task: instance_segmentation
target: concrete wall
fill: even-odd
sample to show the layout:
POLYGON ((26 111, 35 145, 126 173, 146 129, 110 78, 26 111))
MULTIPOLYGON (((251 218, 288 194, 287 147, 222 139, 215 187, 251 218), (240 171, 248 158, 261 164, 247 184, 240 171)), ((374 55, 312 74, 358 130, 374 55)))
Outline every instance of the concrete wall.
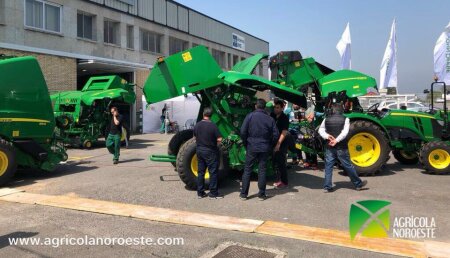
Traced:
POLYGON ((141 101, 143 93, 141 88, 143 88, 146 80, 150 73, 150 70, 137 70, 135 73, 135 83, 138 87, 136 89, 136 109, 138 112, 141 108, 144 109, 146 108, 144 107, 142 107, 142 101, 141 101))
POLYGON ((45 78, 47 84, 50 91, 63 90, 76 90, 76 84, 77 80, 76 71, 76 59, 36 53, 30 52, 12 50, 8 49, 4 49, 0 48, 0 54, 10 55, 17 56, 26 56, 31 55, 36 57, 39 63, 45 78))
POLYGON ((123 61, 150 66, 155 63, 157 57, 162 55, 169 56, 169 37, 174 37, 189 42, 189 48, 193 43, 207 46, 210 50, 215 49, 225 52, 226 60, 229 54, 238 56, 242 58, 248 58, 251 54, 231 47, 198 37, 176 29, 116 10, 87 1, 75 0, 52 0, 51 3, 62 5, 61 24, 61 33, 54 33, 31 28, 24 25, 24 0, 11 1, 0 0, 0 6, 5 15, 4 19, 0 18, 0 27, 0 43, 62 52, 123 61), (81 39, 77 37, 77 12, 82 12, 95 15, 94 21, 95 35, 94 40, 81 39), (161 53, 152 53, 141 50, 140 28, 163 35, 161 53), (104 19, 120 22, 120 39, 118 45, 104 43, 104 19), (132 25, 134 30, 134 49, 126 48, 127 44, 126 32, 127 25, 132 25))

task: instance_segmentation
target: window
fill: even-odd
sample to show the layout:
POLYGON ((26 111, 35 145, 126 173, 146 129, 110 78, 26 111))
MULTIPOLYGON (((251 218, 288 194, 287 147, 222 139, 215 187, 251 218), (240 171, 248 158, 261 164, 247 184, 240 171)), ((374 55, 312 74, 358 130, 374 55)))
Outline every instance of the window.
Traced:
POLYGON ((134 49, 134 27, 131 25, 127 25, 127 48, 132 49, 134 49))
POLYGON ((169 55, 176 54, 174 53, 180 52, 187 49, 188 45, 188 42, 178 39, 170 37, 169 40, 169 55))
POLYGON ((61 33, 61 6, 51 3, 45 1, 31 0, 25 0, 25 26, 41 29, 47 31, 56 32, 61 33))
POLYGON ((236 63, 240 62, 239 61, 239 56, 235 55, 233 55, 233 66, 237 64, 236 63))
POLYGON ((115 21, 108 20, 104 20, 104 42, 107 43, 118 45, 120 45, 119 42, 120 37, 119 36, 119 27, 120 23, 115 21))
POLYGON ((77 36, 80 38, 94 40, 94 15, 92 15, 84 13, 78 13, 77 16, 77 36))
POLYGON ((142 30, 141 33, 141 48, 143 51, 147 51, 157 53, 161 53, 161 42, 162 36, 159 34, 154 33, 149 31, 142 30))
POLYGON ((232 68, 232 63, 231 56, 232 56, 229 52, 227 55, 227 68, 230 69, 232 68))
POLYGON ((216 60, 220 67, 225 67, 225 52, 214 49, 212 49, 212 54, 215 60, 216 60))

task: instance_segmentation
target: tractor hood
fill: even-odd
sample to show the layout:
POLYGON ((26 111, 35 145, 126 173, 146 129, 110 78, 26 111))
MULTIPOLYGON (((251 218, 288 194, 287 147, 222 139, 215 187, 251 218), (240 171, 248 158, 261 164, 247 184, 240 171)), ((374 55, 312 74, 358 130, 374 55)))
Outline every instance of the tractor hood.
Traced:
POLYGON ((226 82, 230 84, 237 84, 246 87, 252 88, 256 90, 270 90, 278 97, 306 108, 306 99, 303 93, 286 86, 281 85, 261 77, 249 74, 246 74, 233 71, 224 72, 219 75, 219 78, 226 82))
POLYGON ((233 66, 231 70, 234 71, 246 74, 252 74, 252 73, 255 68, 259 63, 262 59, 264 59, 268 58, 268 55, 266 54, 262 54, 260 53, 246 59, 237 63, 233 66))
POLYGON ((108 98, 112 100, 116 100, 120 99, 128 103, 134 103, 136 97, 134 92, 130 92, 120 88, 115 89, 94 91, 73 91, 61 92, 53 94, 51 96, 52 101, 59 101, 59 104, 77 104, 81 101, 84 104, 90 106, 95 100, 104 99, 108 98))
POLYGON ((92 105, 93 101, 101 99, 102 100, 108 98, 112 100, 118 100, 118 99, 122 100, 127 103, 134 103, 136 98, 134 92, 131 93, 125 90, 121 89, 109 89, 111 90, 97 91, 98 92, 94 91, 83 92, 82 96, 81 97, 82 102, 86 104, 87 105, 92 105))
POLYGON ((367 95, 378 95, 376 80, 373 78, 364 74, 355 71, 347 70, 339 70, 328 75, 320 79, 319 82, 321 88, 320 89, 322 97, 327 97, 330 93, 334 92, 338 93, 339 92, 345 91, 347 96, 351 98, 367 95))

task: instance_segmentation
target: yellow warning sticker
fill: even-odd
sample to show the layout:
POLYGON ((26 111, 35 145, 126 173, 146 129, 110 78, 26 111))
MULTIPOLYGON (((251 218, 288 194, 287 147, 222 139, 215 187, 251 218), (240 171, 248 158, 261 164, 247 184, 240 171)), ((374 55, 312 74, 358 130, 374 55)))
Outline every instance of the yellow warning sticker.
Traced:
POLYGON ((182 59, 183 57, 184 62, 188 62, 192 60, 192 56, 191 56, 190 52, 187 52, 182 54, 182 59))
POLYGON ((301 64, 300 61, 297 61, 294 63, 295 67, 300 67, 301 64))
POLYGON ((18 131, 13 131, 12 134, 13 137, 19 137, 20 135, 20 131, 16 130, 18 131))

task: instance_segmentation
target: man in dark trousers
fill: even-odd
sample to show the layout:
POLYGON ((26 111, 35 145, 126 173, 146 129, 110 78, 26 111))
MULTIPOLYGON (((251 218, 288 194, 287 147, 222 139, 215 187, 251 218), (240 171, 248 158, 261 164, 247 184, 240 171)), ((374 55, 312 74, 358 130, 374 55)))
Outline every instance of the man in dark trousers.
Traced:
POLYGON ((210 120, 212 113, 212 109, 208 107, 203 109, 203 120, 197 123, 194 128, 194 136, 196 140, 196 151, 198 162, 197 192, 197 194, 199 199, 209 196, 210 199, 220 199, 224 197, 218 193, 218 179, 219 155, 218 143, 222 142, 222 137, 216 125, 210 120), (206 194, 204 186, 205 180, 205 174, 208 167, 210 178, 209 190, 210 189, 209 195, 206 194))
POLYGON ((274 167, 276 170, 277 179, 275 183, 274 182, 275 189, 282 189, 288 187, 288 180, 286 163, 286 159, 288 147, 288 141, 285 141, 286 137, 288 133, 289 125, 289 119, 287 115, 283 112, 285 107, 285 102, 279 99, 274 101, 274 110, 271 116, 275 121, 279 134, 274 150, 273 161, 274 167))
POLYGON ((244 172, 242 179, 242 187, 240 195, 240 200, 246 200, 248 196, 250 184, 250 178, 255 162, 258 162, 258 189, 259 187, 258 197, 260 201, 267 199, 266 190, 266 166, 269 154, 273 149, 274 144, 276 143, 279 137, 278 128, 277 130, 275 122, 265 111, 266 101, 262 99, 258 99, 255 106, 256 110, 246 116, 242 125, 240 133, 243 143, 246 148, 246 158, 244 172))
POLYGON ((328 193, 332 191, 332 172, 334 164, 338 160, 350 178, 356 190, 360 190, 367 184, 367 180, 360 180, 354 167, 350 160, 348 149, 348 140, 346 139, 349 131, 350 125, 349 119, 342 115, 343 109, 342 104, 336 103, 332 105, 331 114, 324 119, 319 129, 319 133, 323 139, 327 140, 327 143, 325 157, 325 175, 324 192, 328 193))
POLYGON ((119 113, 117 108, 113 106, 110 109, 112 116, 109 133, 106 140, 106 146, 109 152, 114 155, 113 158, 113 164, 118 164, 119 160, 122 130, 123 116, 119 113))

